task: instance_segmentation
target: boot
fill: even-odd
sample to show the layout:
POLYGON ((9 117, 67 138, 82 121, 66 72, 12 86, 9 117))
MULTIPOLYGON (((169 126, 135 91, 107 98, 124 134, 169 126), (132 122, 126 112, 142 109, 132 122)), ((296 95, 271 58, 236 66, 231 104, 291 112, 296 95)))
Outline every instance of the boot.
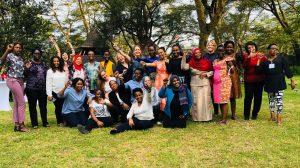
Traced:
POLYGON ((277 122, 278 126, 282 126, 282 117, 280 113, 278 113, 277 116, 277 122))
POLYGON ((274 112, 271 112, 271 116, 269 120, 270 121, 276 121, 275 114, 274 112))
POLYGON ((24 122, 22 122, 19 127, 19 130, 17 131, 24 132, 29 132, 29 129, 25 127, 25 126, 24 122))

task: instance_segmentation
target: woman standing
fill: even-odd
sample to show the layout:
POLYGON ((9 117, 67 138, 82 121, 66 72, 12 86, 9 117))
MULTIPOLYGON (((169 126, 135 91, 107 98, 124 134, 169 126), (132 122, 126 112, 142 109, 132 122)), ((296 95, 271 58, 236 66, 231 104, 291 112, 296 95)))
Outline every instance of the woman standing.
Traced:
POLYGON ((128 114, 127 115, 127 119, 128 121, 120 125, 114 129, 110 131, 110 134, 115 134, 123 132, 127 130, 135 129, 137 130, 141 130, 151 128, 153 125, 152 121, 153 117, 153 110, 151 102, 151 96, 150 94, 146 92, 145 96, 141 88, 135 88, 133 91, 136 100, 132 105, 128 114))
POLYGON ((13 95, 14 105, 13 111, 14 131, 26 132, 30 131, 25 127, 24 120, 25 122, 25 106, 26 106, 24 98, 24 84, 23 80, 24 74, 24 63, 22 58, 21 57, 21 53, 23 49, 23 45, 21 43, 17 42, 16 43, 8 45, 6 50, 4 54, 2 56, 0 60, 0 64, 4 64, 6 63, 8 79, 7 77, 7 85, 8 87, 11 91, 13 95))
POLYGON ((234 120, 236 120, 236 99, 241 97, 241 89, 239 75, 239 68, 238 64, 236 60, 236 55, 234 50, 235 46, 235 43, 232 41, 227 41, 224 43, 225 53, 225 57, 232 58, 230 68, 228 69, 232 70, 230 72, 230 76, 232 83, 231 93, 230 98, 230 102, 232 115, 231 119, 234 120))
MULTIPOLYGON (((218 57, 218 53, 216 53, 217 44, 216 43, 214 40, 211 40, 207 42, 206 48, 208 52, 203 55, 204 60, 205 59, 208 59, 211 63, 211 67, 213 63, 218 57)), ((211 95, 214 109, 214 116, 218 116, 218 108, 219 108, 218 104, 214 103, 213 100, 213 91, 211 95)), ((211 88, 213 86, 212 83, 213 83, 213 79, 210 79, 211 84, 211 88)), ((213 90, 212 88, 211 90, 213 90)))
POLYGON ((287 88, 285 80, 285 76, 286 76, 290 79, 291 83, 291 89, 295 89, 296 83, 293 79, 293 75, 291 70, 285 57, 283 56, 279 56, 277 55, 278 51, 278 46, 275 44, 270 44, 267 49, 269 50, 268 60, 261 63, 260 64, 262 57, 259 57, 257 62, 258 70, 262 72, 266 75, 264 89, 268 94, 270 111, 271 116, 270 120, 272 121, 276 121, 275 116, 275 103, 277 107, 277 120, 278 126, 282 126, 282 118, 283 102, 283 98, 284 90, 287 88))
POLYGON ((154 87, 152 86, 152 82, 150 77, 148 76, 144 76, 142 80, 143 86, 142 91, 143 89, 144 97, 146 93, 150 94, 151 98, 151 103, 153 108, 154 118, 155 121, 159 121, 160 119, 160 99, 158 95, 158 90, 154 87))
POLYGON ((76 55, 75 55, 74 59, 73 64, 69 70, 69 81, 71 81, 76 78, 81 78, 84 82, 85 90, 89 91, 89 79, 88 77, 86 68, 83 65, 83 63, 82 56, 78 54, 76 55))
POLYGON ((201 52, 199 48, 195 48, 192 53, 192 57, 189 63, 187 65, 186 60, 186 55, 185 53, 182 59, 182 61, 181 68, 185 70, 190 70, 191 78, 191 89, 193 97, 192 116, 193 121, 208 121, 212 120, 211 107, 210 109, 211 103, 211 90, 209 78, 213 75, 212 67, 211 63, 208 59, 204 59, 201 52))
POLYGON ((245 48, 246 53, 242 58, 243 65, 244 71, 244 86, 245 90, 244 107, 244 118, 245 120, 249 120, 252 101, 253 98, 255 100, 254 101, 251 120, 252 118, 253 120, 257 119, 258 112, 260 111, 260 110, 262 99, 263 86, 264 84, 265 74, 264 74, 260 72, 256 71, 256 66, 259 59, 262 62, 266 61, 267 58, 261 53, 256 50, 258 50, 257 45, 253 42, 251 42, 251 41, 246 43, 245 48))
MULTIPOLYGON (((166 51, 164 47, 160 47, 157 52, 160 58, 160 60, 157 60, 152 63, 141 63, 144 65, 148 67, 155 67, 156 69, 156 74, 155 81, 154 85, 157 90, 160 90, 163 85, 163 80, 169 78, 169 75, 167 71, 166 64, 164 64, 168 61, 166 51)), ((166 99, 164 98, 165 99, 161 99, 160 108, 161 111, 163 111, 166 104, 166 99)))
POLYGON ((37 100, 40 110, 40 111, 42 122, 43 127, 49 127, 49 125, 47 119, 47 104, 46 83, 46 79, 47 67, 45 63, 41 61, 42 55, 42 51, 39 49, 33 49, 32 52, 33 59, 31 61, 26 63, 26 67, 24 73, 24 74, 26 78, 27 79, 25 92, 27 96, 28 100, 29 108, 31 123, 33 128, 36 129, 38 128, 38 122, 36 106, 37 106, 37 100))
POLYGON ((91 102, 91 98, 88 95, 87 91, 83 89, 84 85, 84 81, 80 78, 76 78, 72 80, 72 84, 70 88, 69 86, 68 88, 69 82, 66 83, 64 88, 58 93, 58 96, 64 98, 64 103, 62 108, 62 112, 64 120, 65 121, 67 126, 72 127, 76 127, 78 124, 85 125, 87 121, 88 117, 85 112, 84 104, 86 99, 89 99, 88 102, 91 102))
POLYGON ((213 87, 214 101, 215 103, 220 105, 221 110, 222 114, 222 120, 219 121, 220 124, 227 124, 228 103, 230 98, 232 83, 229 74, 233 67, 233 65, 231 61, 233 61, 233 57, 225 57, 224 53, 224 49, 223 46, 218 46, 219 57, 213 63, 214 74, 213 77, 213 87), (229 65, 231 69, 229 71, 228 66, 229 65))
POLYGON ((192 97, 191 93, 187 87, 182 84, 179 77, 175 75, 172 75, 170 79, 170 85, 167 86, 168 80, 164 80, 164 82, 163 86, 160 90, 159 93, 159 97, 162 98, 167 98, 167 103, 164 110, 165 115, 163 121, 163 127, 168 128, 185 128, 186 126, 186 120, 189 115, 189 112, 192 105, 192 97))
POLYGON ((177 75, 179 78, 181 83, 184 84, 188 84, 189 82, 189 80, 188 75, 189 77, 188 71, 184 70, 181 69, 181 63, 183 55, 182 50, 181 52, 181 47, 177 44, 176 44, 172 46, 172 55, 173 57, 168 61, 166 61, 167 72, 170 74, 175 75, 177 75))
POLYGON ((46 79, 46 92, 48 96, 48 100, 53 102, 55 106, 55 112, 57 124, 59 126, 63 126, 64 120, 63 122, 62 111, 62 107, 64 102, 63 98, 58 97, 58 92, 62 90, 64 88, 65 84, 68 80, 66 72, 64 70, 64 63, 62 59, 58 56, 52 56, 50 60, 50 68, 47 72, 46 79))

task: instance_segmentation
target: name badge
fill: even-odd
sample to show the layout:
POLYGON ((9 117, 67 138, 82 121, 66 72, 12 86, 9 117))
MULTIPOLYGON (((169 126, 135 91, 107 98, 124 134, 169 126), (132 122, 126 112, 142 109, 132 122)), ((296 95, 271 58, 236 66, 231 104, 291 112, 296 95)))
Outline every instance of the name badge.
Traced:
POLYGON ((272 64, 269 64, 269 69, 271 69, 275 68, 275 64, 274 63, 270 63, 272 64))

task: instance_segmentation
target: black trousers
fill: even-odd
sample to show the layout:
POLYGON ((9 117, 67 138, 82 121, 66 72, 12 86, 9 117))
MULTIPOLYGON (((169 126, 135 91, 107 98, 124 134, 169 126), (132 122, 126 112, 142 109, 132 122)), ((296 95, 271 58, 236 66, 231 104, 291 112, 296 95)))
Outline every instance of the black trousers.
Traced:
POLYGON ((57 124, 60 124, 64 122, 63 120, 62 111, 62 107, 64 102, 64 98, 59 98, 55 92, 52 92, 52 95, 55 100, 53 102, 55 106, 55 112, 57 124))
POLYGON ((254 83, 245 82, 244 85, 245 90, 244 107, 244 119, 249 119, 250 115, 251 106, 252 102, 252 99, 254 99, 254 103, 252 113, 252 118, 256 118, 260 110, 262 100, 263 84, 265 83, 261 82, 252 82, 254 83))
MULTIPOLYGON (((108 127, 112 125, 114 122, 113 118, 111 117, 97 117, 98 120, 103 122, 104 123, 104 127, 108 127)), ((97 123, 92 119, 94 118, 89 118, 87 123, 85 127, 86 130, 90 131, 94 128, 98 128, 98 127, 97 123)))
POLYGON ((164 115, 163 123, 163 127, 166 128, 186 128, 186 119, 170 119, 168 116, 164 115))
POLYGON ((81 111, 79 112, 73 113, 63 114, 63 118, 66 122, 67 126, 71 127, 75 127, 79 124, 84 125, 86 125, 87 121, 87 117, 86 116, 85 111, 81 111))
POLYGON ((38 121, 36 105, 37 107, 37 100, 38 102, 39 108, 43 126, 44 126, 48 125, 47 116, 47 98, 46 91, 44 90, 40 90, 26 89, 25 92, 28 100, 30 117, 32 126, 38 126, 38 121))
POLYGON ((114 120, 114 122, 118 122, 119 120, 119 116, 121 116, 121 121, 122 123, 127 121, 127 115, 129 111, 125 110, 122 108, 118 106, 113 105, 115 106, 111 107, 109 107, 109 110, 111 115, 114 120))
POLYGON ((141 130, 150 128, 154 125, 153 124, 152 120, 140 120, 134 117, 131 119, 133 119, 134 125, 131 129, 131 127, 129 125, 127 120, 126 122, 119 125, 116 129, 118 133, 123 132, 127 130, 131 130, 132 129, 137 130, 141 130))
POLYGON ((163 113, 160 109, 160 105, 156 106, 153 106, 153 110, 154 116, 153 122, 162 121, 162 115, 163 113))

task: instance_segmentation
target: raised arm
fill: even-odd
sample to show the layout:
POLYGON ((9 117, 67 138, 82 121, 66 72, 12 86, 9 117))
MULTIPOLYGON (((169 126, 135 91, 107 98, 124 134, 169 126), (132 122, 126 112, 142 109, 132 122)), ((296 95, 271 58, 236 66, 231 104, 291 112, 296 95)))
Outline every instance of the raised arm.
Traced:
POLYGON ((185 52, 182 58, 181 65, 181 69, 184 70, 189 70, 190 68, 188 63, 186 63, 187 56, 185 52))
POLYGON ((131 57, 127 54, 122 51, 114 42, 112 46, 118 53, 119 53, 124 56, 127 60, 131 61, 131 57))
POLYGON ((62 57, 61 51, 56 41, 57 40, 55 40, 53 35, 50 35, 49 38, 50 42, 51 41, 55 48, 57 52, 57 56, 62 57))
POLYGON ((7 56, 13 49, 13 44, 9 44, 7 47, 6 51, 5 52, 2 56, 0 60, 0 64, 4 64, 6 61, 7 56))

